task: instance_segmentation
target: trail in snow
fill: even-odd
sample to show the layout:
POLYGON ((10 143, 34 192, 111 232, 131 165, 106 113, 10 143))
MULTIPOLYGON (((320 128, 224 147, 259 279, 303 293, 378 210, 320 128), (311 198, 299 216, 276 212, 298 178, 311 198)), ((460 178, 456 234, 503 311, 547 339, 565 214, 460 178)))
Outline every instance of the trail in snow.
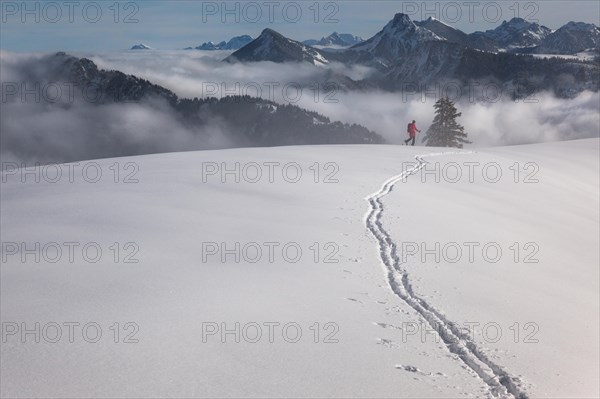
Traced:
POLYGON ((385 182, 379 191, 366 198, 370 206, 365 218, 366 227, 377 240, 381 259, 386 271, 388 283, 394 293, 422 316, 425 320, 438 334, 450 352, 457 355, 464 363, 484 381, 488 388, 490 395, 494 397, 526 399, 527 395, 519 385, 518 380, 489 359, 477 346, 469 336, 430 304, 415 294, 410 283, 410 277, 402 267, 396 245, 388 232, 384 229, 382 220, 384 209, 382 198, 391 192, 396 183, 416 173, 426 165, 425 157, 466 153, 444 152, 415 156, 417 162, 415 166, 392 178, 385 182))

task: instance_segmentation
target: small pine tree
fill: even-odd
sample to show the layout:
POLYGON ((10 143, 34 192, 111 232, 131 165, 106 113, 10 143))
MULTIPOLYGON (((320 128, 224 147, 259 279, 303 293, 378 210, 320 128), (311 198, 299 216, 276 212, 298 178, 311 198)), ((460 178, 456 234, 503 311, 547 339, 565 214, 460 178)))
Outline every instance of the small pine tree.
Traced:
POLYGON ((435 117, 433 123, 424 136, 422 141, 426 146, 449 147, 463 148, 463 144, 470 144, 471 142, 467 140, 467 135, 464 131, 464 127, 455 120, 463 114, 456 111, 457 110, 453 102, 448 97, 443 97, 435 103, 435 117))

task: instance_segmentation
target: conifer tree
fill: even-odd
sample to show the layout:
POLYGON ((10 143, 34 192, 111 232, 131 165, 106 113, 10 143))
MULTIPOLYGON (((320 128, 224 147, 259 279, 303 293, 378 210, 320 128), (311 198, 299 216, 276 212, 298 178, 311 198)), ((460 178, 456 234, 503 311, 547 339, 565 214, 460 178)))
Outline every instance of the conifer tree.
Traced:
POLYGON ((471 144, 467 139, 467 135, 464 131, 464 127, 455 120, 463 114, 458 112, 453 102, 447 97, 443 97, 435 103, 435 117, 433 123, 424 136, 422 141, 427 146, 448 147, 463 148, 463 144, 471 144))

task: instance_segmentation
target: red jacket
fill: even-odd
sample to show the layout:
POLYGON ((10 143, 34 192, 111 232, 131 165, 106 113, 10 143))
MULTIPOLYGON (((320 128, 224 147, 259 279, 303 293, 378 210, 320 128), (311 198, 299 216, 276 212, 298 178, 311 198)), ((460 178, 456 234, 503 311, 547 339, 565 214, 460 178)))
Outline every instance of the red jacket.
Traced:
POLYGON ((416 137, 416 134, 418 130, 415 123, 410 123, 408 127, 408 132, 411 138, 414 137, 416 137))

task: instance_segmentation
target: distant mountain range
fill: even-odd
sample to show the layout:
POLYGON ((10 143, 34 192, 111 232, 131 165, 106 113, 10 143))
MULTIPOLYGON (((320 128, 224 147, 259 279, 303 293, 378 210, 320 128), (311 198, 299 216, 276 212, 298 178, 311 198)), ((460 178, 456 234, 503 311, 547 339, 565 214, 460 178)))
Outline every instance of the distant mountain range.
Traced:
POLYGON ((322 37, 320 40, 312 39, 306 40, 301 43, 311 46, 336 47, 349 47, 355 45, 364 41, 365 39, 361 37, 346 33, 341 33, 333 32, 332 34, 326 37, 322 37))
POLYGON ((198 46, 194 47, 188 47, 184 50, 203 50, 207 51, 218 50, 235 50, 239 49, 252 42, 253 38, 248 35, 242 35, 234 37, 228 41, 222 41, 216 44, 212 42, 206 42, 198 46))
POLYGON ((556 54, 573 54, 594 48, 600 47, 600 29, 593 24, 571 22, 554 31, 544 26, 518 18, 514 18, 509 21, 505 21, 495 29, 482 32, 478 31, 470 34, 465 33, 433 18, 427 20, 414 23, 433 32, 445 40, 483 51, 498 52, 529 53, 556 54))
MULTIPOLYGON (((416 30, 420 34, 432 38, 458 44, 474 49, 489 52, 504 52, 530 54, 552 54, 569 55, 600 47, 600 28, 593 24, 578 22, 569 22, 555 31, 545 26, 519 18, 514 18, 509 21, 503 21, 498 27, 484 32, 480 31, 468 34, 437 19, 431 17, 422 21, 411 21, 414 26, 420 28, 416 30)), ((317 39, 303 40, 301 44, 326 50, 330 48, 346 48, 358 45, 367 41, 362 37, 347 33, 334 32, 328 36, 317 39)), ((249 35, 241 35, 219 43, 205 42, 198 46, 185 48, 185 50, 238 50, 251 43, 254 39, 249 35)), ((152 49, 144 44, 137 44, 130 49, 134 50, 152 49)))
MULTIPOLYGON (((336 47, 349 47, 365 40, 361 37, 350 34, 340 34, 334 31, 332 34, 319 40, 306 40, 301 43, 311 46, 336 47)), ((222 41, 218 43, 215 43, 211 41, 202 43, 201 45, 194 47, 187 47, 183 50, 202 50, 206 51, 221 50, 238 50, 253 41, 253 37, 249 35, 242 35, 231 38, 229 41, 222 41)), ((137 45, 135 49, 149 48, 149 47, 142 45, 137 45)))
POLYGON ((599 91, 600 63, 598 59, 588 62, 570 59, 544 59, 518 53, 575 53, 592 48, 600 48, 600 32, 594 24, 569 23, 554 32, 543 26, 517 18, 503 23, 494 30, 466 34, 435 19, 413 22, 408 15, 399 13, 379 32, 367 40, 343 49, 318 48, 290 39, 271 29, 265 29, 259 37, 226 58, 225 62, 306 62, 319 66, 337 62, 350 66, 363 65, 373 67, 378 72, 360 81, 346 86, 375 87, 390 91, 404 90, 408 85, 420 87, 456 82, 463 86, 476 83, 480 86, 491 83, 513 92, 516 99, 538 91, 549 90, 562 97, 571 97, 584 90, 599 91))

